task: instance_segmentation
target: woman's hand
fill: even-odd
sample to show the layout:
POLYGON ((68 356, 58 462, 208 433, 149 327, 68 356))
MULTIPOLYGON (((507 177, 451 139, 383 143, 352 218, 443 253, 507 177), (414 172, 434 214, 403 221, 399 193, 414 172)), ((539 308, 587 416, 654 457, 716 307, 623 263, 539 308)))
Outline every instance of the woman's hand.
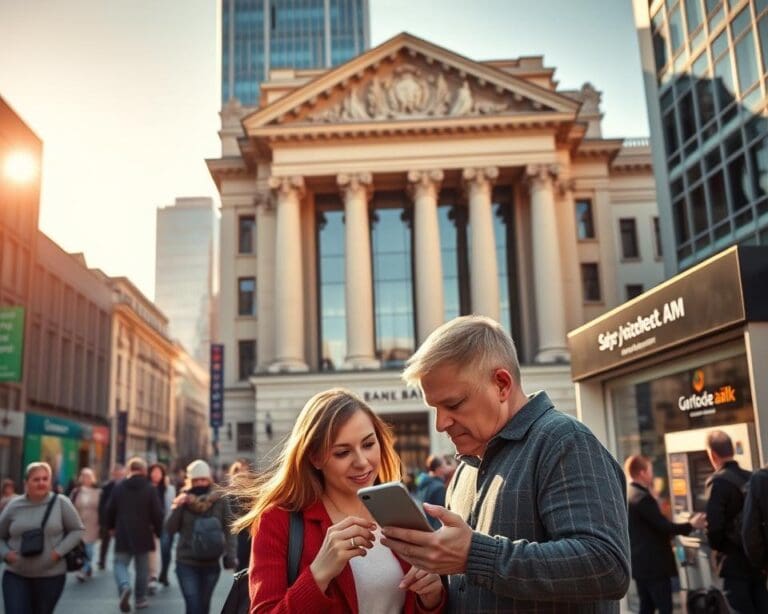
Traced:
POLYGON ((310 570, 316 582, 323 593, 327 590, 329 583, 339 574, 350 559, 357 556, 365 556, 368 549, 373 548, 374 535, 372 531, 376 528, 375 524, 358 517, 351 516, 330 527, 326 533, 323 543, 316 557, 310 566, 310 570))
POLYGON ((62 557, 59 553, 54 550, 52 550, 51 554, 51 558, 53 562, 58 562, 62 557))
POLYGON ((183 493, 174 498, 172 505, 172 509, 176 509, 176 508, 186 504, 188 499, 187 493, 183 493))
POLYGON ((12 551, 7 552, 4 559, 6 563, 12 565, 16 563, 18 559, 19 555, 16 551, 10 550, 12 551))
POLYGON ((412 566, 400 583, 399 588, 410 590, 417 594, 421 603, 424 608, 429 610, 434 609, 439 605, 442 599, 443 586, 439 575, 433 573, 429 573, 414 566, 412 566))

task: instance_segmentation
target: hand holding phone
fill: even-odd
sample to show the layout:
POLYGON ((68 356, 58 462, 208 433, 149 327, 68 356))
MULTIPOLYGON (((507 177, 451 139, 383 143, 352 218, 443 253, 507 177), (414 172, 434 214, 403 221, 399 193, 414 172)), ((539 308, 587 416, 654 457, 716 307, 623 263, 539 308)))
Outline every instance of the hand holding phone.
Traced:
POLYGON ((421 507, 412 499, 405 486, 400 482, 389 482, 360 489, 357 494, 363 503, 381 527, 396 527, 426 531, 433 531, 421 507))

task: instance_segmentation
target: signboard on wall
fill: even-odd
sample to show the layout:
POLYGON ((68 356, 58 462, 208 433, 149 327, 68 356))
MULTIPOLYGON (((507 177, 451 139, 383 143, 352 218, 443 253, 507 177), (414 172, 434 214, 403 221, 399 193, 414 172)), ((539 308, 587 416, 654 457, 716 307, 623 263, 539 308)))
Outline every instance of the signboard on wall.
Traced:
POLYGON ((224 344, 211 344, 210 357, 210 426, 216 428, 223 426, 223 410, 224 388, 223 376, 224 362, 224 344))
POLYGON ((24 322, 24 308, 17 306, 1 306, 0 311, 0 382, 20 382, 22 377, 23 342, 24 322))

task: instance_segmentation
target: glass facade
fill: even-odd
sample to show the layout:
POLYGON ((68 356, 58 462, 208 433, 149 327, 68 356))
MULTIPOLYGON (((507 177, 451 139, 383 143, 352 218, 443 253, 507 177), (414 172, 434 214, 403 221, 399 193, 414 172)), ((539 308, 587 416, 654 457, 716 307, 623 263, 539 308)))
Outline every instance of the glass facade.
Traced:
POLYGON ((320 68, 338 65, 360 54, 367 48, 368 14, 366 0, 222 0, 222 105, 232 97, 238 98, 243 105, 258 105, 260 83, 266 79, 270 68, 320 68))
POLYGON ((668 0, 654 3, 651 16, 653 45, 668 174, 677 261, 681 270, 730 245, 764 243, 768 226, 768 126, 765 116, 768 68, 768 4, 766 0, 735 1, 717 0, 668 0))
POLYGON ((339 204, 339 208, 330 210, 321 210, 317 217, 319 277, 319 306, 321 339, 320 347, 321 353, 320 370, 335 370, 343 365, 347 350, 346 324, 345 261, 345 236, 344 213, 339 204))

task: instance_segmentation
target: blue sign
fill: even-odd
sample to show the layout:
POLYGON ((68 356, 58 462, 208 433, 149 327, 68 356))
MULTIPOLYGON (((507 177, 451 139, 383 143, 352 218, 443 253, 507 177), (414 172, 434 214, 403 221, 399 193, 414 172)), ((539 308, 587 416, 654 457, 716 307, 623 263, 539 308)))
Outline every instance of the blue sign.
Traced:
POLYGON ((224 366, 224 344, 211 344, 210 353, 210 426, 216 428, 223 426, 224 392, 223 374, 224 366))

